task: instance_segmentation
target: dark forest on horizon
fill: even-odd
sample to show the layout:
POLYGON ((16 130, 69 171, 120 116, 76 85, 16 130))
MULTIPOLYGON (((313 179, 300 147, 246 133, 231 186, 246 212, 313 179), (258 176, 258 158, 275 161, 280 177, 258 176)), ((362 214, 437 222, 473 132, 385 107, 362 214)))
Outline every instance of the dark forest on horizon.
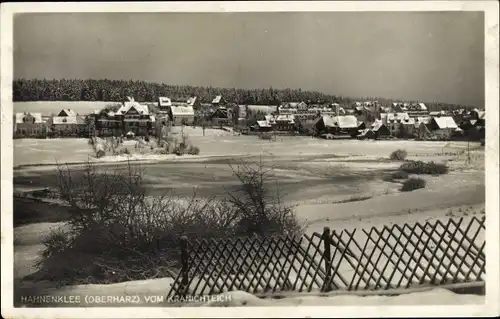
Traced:
POLYGON ((430 111, 463 108, 473 108, 473 106, 460 105, 435 102, 402 100, 377 97, 348 97, 298 89, 276 89, 271 87, 267 89, 247 89, 206 87, 183 85, 172 85, 130 80, 110 80, 106 79, 98 80, 88 79, 84 80, 74 79, 18 79, 13 81, 13 102, 34 101, 97 101, 122 102, 129 96, 140 102, 154 102, 161 96, 169 97, 175 101, 182 101, 195 95, 202 103, 210 103, 218 95, 222 95, 227 102, 245 105, 278 105, 284 102, 298 102, 303 101, 309 103, 338 103, 344 106, 350 105, 356 101, 377 101, 382 105, 388 105, 393 102, 424 102, 430 111))

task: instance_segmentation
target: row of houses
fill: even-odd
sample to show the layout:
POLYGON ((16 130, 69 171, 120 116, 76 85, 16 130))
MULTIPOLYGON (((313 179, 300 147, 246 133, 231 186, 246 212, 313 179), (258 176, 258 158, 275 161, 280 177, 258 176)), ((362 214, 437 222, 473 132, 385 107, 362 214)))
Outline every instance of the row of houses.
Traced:
POLYGON ((428 112, 424 103, 393 103, 387 107, 383 107, 376 101, 354 102, 350 108, 341 107, 338 103, 324 104, 314 104, 302 102, 289 102, 279 106, 265 105, 239 105, 227 103, 223 97, 218 95, 208 104, 202 104, 194 97, 181 101, 174 101, 167 97, 159 97, 155 103, 138 103, 132 98, 118 106, 95 111, 88 117, 81 116, 68 109, 63 110, 53 117, 44 117, 38 113, 17 113, 15 117, 14 133, 20 136, 32 136, 48 134, 71 135, 93 134, 106 136, 130 133, 141 136, 158 134, 165 125, 196 125, 201 119, 204 124, 209 122, 213 125, 230 125, 240 124, 247 126, 249 117, 254 117, 250 129, 258 131, 294 131, 300 128, 313 129, 317 132, 356 136, 363 132, 370 134, 367 130, 371 130, 376 135, 387 130, 390 136, 416 136, 423 128, 421 124, 435 133, 449 136, 456 131, 474 129, 484 131, 485 112, 476 109, 471 111, 458 110, 452 115, 442 112, 436 113, 428 112))
POLYGON ((13 128, 14 137, 43 137, 51 135, 61 136, 68 135, 78 135, 85 134, 88 126, 86 124, 85 117, 78 114, 70 109, 64 109, 54 116, 44 116, 40 113, 30 112, 17 113, 14 115, 13 128))

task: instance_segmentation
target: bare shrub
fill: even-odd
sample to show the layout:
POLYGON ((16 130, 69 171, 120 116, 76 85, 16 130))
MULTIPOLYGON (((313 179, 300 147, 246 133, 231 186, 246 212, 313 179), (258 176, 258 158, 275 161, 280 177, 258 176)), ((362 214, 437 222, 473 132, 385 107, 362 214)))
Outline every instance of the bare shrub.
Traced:
POLYGON ((186 234, 190 239, 203 238, 220 238, 253 235, 260 236, 294 234, 301 232, 301 227, 294 215, 293 208, 282 203, 279 194, 269 193, 273 182, 269 177, 270 170, 263 167, 261 163, 234 168, 234 172, 241 183, 240 192, 229 192, 227 198, 198 198, 195 193, 190 198, 178 198, 169 193, 154 197, 147 197, 143 181, 144 171, 138 166, 128 162, 125 168, 100 170, 89 161, 82 171, 74 171, 62 166, 58 166, 58 187, 61 198, 70 205, 70 216, 64 227, 65 231, 54 232, 44 239, 45 250, 37 264, 41 270, 35 277, 40 280, 53 280, 61 284, 90 283, 107 283, 172 276, 172 270, 179 268, 179 238, 186 234))
POLYGON ((406 159, 407 155, 407 151, 402 149, 398 149, 390 154, 390 159, 393 160, 402 161, 406 159))
POLYGON ((408 173, 413 174, 423 174, 436 175, 440 175, 448 173, 449 169, 446 164, 431 162, 426 163, 421 161, 409 161, 402 164, 399 169, 408 173))
POLYGON ((191 145, 188 148, 187 153, 191 155, 198 155, 200 152, 199 148, 195 146, 191 145))
POLYGON ((394 179, 406 179, 410 176, 409 175, 408 173, 404 171, 399 170, 394 172, 393 172, 391 176, 394 179))
POLYGON ((249 235, 267 235, 271 234, 288 235, 297 235, 303 230, 296 217, 292 206, 285 205, 282 201, 279 184, 273 175, 273 168, 264 166, 261 158, 259 162, 244 163, 236 167, 231 166, 234 175, 240 183, 240 187, 234 191, 228 192, 228 201, 238 210, 240 218, 238 221, 236 231, 238 235, 246 236, 249 235), (270 188, 273 183, 275 188, 270 188))
POLYGON ((401 191, 405 192, 412 191, 418 189, 425 188, 426 186, 426 182, 424 179, 418 178, 411 178, 407 180, 403 183, 401 190, 401 191))

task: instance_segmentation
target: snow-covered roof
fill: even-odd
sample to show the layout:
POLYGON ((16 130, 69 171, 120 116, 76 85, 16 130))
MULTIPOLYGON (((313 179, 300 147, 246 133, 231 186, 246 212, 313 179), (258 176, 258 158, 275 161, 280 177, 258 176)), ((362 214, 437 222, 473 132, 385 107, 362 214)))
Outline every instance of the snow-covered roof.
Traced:
POLYGON ((63 125, 74 124, 78 124, 82 125, 85 124, 85 120, 82 117, 78 116, 55 116, 57 117, 53 117, 52 122, 55 125, 63 125))
POLYGON ((425 104, 423 103, 418 103, 418 104, 420 108, 420 110, 424 110, 423 111, 427 110, 427 108, 425 104))
POLYGON ((371 129, 374 131, 378 131, 381 127, 385 125, 381 120, 377 120, 371 125, 371 129))
POLYGON ((344 116, 337 116, 335 117, 335 121, 338 127, 343 128, 357 128, 358 126, 357 118, 355 116, 351 115, 346 115, 344 116))
POLYGON ((136 110, 140 115, 149 115, 149 113, 148 106, 139 103, 134 101, 126 101, 115 114, 118 115, 124 115, 128 113, 132 108, 136 110))
POLYGON ((57 115, 60 116, 76 116, 77 114, 76 112, 70 109, 64 109, 57 115))
POLYGON ((16 113, 15 116, 15 120, 16 124, 28 123, 41 124, 43 123, 42 117, 42 113, 34 113, 26 112, 24 113, 16 113), (34 118, 34 122, 32 122, 33 120, 34 118))
POLYGON ((274 118, 275 121, 289 121, 290 123, 294 123, 295 119, 296 118, 292 115, 279 115, 274 118))
POLYGON ((384 121, 385 123, 390 122, 395 122, 393 121, 402 122, 407 122, 411 121, 411 119, 408 114, 409 113, 403 112, 399 112, 395 113, 381 113, 380 116, 383 122, 384 121))
POLYGON ((431 120, 433 118, 429 116, 427 117, 418 117, 414 118, 414 122, 415 122, 414 124, 417 128, 420 124, 421 123, 428 124, 431 120))
POLYGON ((187 99, 186 103, 190 106, 194 106, 195 103, 197 99, 197 97, 191 97, 187 99))
POLYGON ((172 105, 171 99, 167 97, 159 97, 159 106, 162 107, 168 107, 172 105))
POLYGON ((174 106, 171 106, 172 115, 175 116, 194 116, 194 110, 192 106, 188 105, 178 105, 174 106))
POLYGON ((439 129, 443 129, 450 128, 456 129, 458 127, 453 118, 449 116, 440 116, 442 117, 437 117, 433 118, 436 124, 438 125, 439 129))
POLYGON ((323 118, 323 122, 325 126, 329 127, 350 128, 357 128, 358 126, 358 122, 356 117, 352 115, 335 116, 327 115, 323 115, 323 116, 318 119, 318 121, 323 118))
POLYGON ((222 95, 217 95, 212 101, 213 105, 214 104, 220 103, 222 99, 222 95))
POLYGON ((485 113, 487 112, 483 111, 479 111, 478 114, 478 118, 482 120, 485 120, 485 113))
POLYGON ((262 120, 264 121, 257 121, 258 126, 261 127, 271 127, 270 123, 268 121, 262 120))

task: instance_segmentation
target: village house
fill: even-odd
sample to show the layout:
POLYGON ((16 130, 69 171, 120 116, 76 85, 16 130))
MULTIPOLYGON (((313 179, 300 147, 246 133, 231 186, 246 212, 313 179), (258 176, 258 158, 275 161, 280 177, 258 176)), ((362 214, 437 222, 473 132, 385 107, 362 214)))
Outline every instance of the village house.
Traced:
POLYGON ((450 138, 458 128, 457 124, 455 122, 451 116, 441 116, 439 117, 433 117, 426 126, 430 130, 433 135, 444 138, 450 138))
POLYGON ((41 113, 33 113, 25 112, 23 113, 16 113, 14 117, 14 123, 13 128, 14 132, 14 136, 27 137, 39 137, 43 136, 47 134, 47 125, 42 119, 41 113))
POLYGON ((115 112, 109 109, 96 110, 92 115, 93 115, 95 126, 95 134, 99 136, 120 136, 123 132, 123 124, 121 120, 115 117, 115 112))
POLYGON ((250 129, 256 131, 263 132, 267 132, 272 131, 272 125, 266 120, 258 120, 255 125, 251 126, 250 129))
POLYGON ((86 123, 84 117, 77 115, 73 116, 55 116, 51 119, 50 124, 51 131, 55 134, 59 136, 70 136, 86 134, 86 123))
POLYGON ((278 115, 266 115, 265 118, 266 120, 271 126, 274 131, 294 131, 296 127, 295 124, 295 119, 294 115, 285 115, 282 114, 278 115))
POLYGON ((149 112, 148 106, 137 102, 133 98, 129 98, 129 101, 124 102, 123 104, 114 115, 117 120, 122 122, 122 130, 123 134, 127 134, 131 132, 136 136, 145 136, 153 134, 153 119, 149 112))
POLYGON ((389 137, 391 133, 390 132, 389 128, 380 120, 376 120, 371 126, 370 129, 374 134, 374 138, 377 139, 381 138, 385 138, 389 137))
POLYGON ((56 115, 59 117, 71 117, 79 115, 74 111, 70 109, 63 109, 56 115))
POLYGON ((88 134, 87 130, 87 126, 84 117, 79 115, 74 111, 70 109, 62 109, 57 115, 50 118, 47 122, 49 126, 52 133, 58 136, 68 136, 83 135, 88 134))
POLYGON ((410 117, 408 114, 403 112, 404 113, 381 113, 380 116, 381 121, 386 125, 391 133, 391 135, 395 136, 408 137, 413 135, 415 127, 415 119, 410 117))
POLYGON ((161 114, 163 119, 165 119, 165 115, 168 115, 169 121, 172 122, 172 125, 193 125, 194 123, 195 113, 194 109, 197 104, 200 108, 201 105, 195 96, 188 99, 184 102, 173 101, 167 97, 159 97, 159 114, 161 114))
POLYGON ((173 105, 170 107, 170 111, 169 116, 174 126, 177 125, 177 126, 182 125, 193 125, 194 123, 194 115, 195 117, 193 106, 185 104, 181 105, 182 104, 176 104, 178 105, 173 105))
POLYGON ((429 115, 429 111, 424 103, 410 103, 404 105, 404 112, 406 112, 410 118, 424 117, 429 115))
POLYGON ((354 102, 352 108, 349 113, 355 115, 358 119, 358 120, 363 122, 369 125, 375 121, 378 118, 381 111, 381 108, 378 101, 368 101, 364 102, 354 102))
POLYGON ((232 124, 233 122, 233 111, 230 109, 225 108, 227 107, 218 107, 210 116, 210 121, 211 121, 213 125, 220 126, 225 125, 227 126, 232 124))
POLYGON ((328 133, 336 135, 350 135, 354 137, 358 135, 359 125, 358 121, 356 117, 351 115, 339 116, 322 115, 321 117, 317 119, 314 126, 317 132, 322 133, 328 133))

